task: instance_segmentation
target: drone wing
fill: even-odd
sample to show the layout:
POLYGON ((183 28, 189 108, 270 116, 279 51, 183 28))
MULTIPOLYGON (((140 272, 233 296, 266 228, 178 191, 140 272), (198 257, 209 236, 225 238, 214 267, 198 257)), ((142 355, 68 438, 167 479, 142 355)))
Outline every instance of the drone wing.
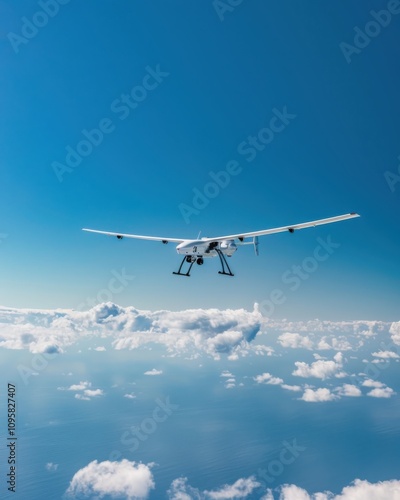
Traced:
POLYGON ((241 241, 246 238, 251 237, 255 237, 277 233, 288 231, 292 233, 296 230, 303 229, 345 220, 357 217, 360 215, 356 213, 347 214, 318 220, 309 222, 269 229, 262 230, 253 232, 241 233, 225 236, 221 236, 214 238, 208 238, 203 240, 212 242, 233 239, 238 239, 241 241))
POLYGON ((81 230, 88 232, 96 233, 111 236, 117 237, 118 239, 127 238, 139 239, 144 240, 159 241, 165 244, 169 242, 173 242, 180 243, 184 241, 184 239, 161 237, 148 236, 128 234, 111 232, 102 231, 84 228, 81 230))

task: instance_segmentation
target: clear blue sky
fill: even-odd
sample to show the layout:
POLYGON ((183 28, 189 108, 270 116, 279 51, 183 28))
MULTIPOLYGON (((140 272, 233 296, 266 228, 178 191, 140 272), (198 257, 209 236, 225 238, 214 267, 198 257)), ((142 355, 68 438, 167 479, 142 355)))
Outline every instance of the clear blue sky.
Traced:
POLYGON ((60 6, 57 14, 44 23, 38 2, 0 1, 1 72, 0 227, 0 251, 0 304, 18 307, 77 307, 107 288, 113 273, 123 270, 135 277, 112 301, 141 308, 252 307, 253 302, 265 303, 274 289, 281 289, 287 300, 273 312, 275 317, 398 320, 400 235, 399 228, 400 183, 391 190, 384 176, 386 171, 397 173, 399 161, 399 45, 400 15, 396 14, 374 39, 347 62, 339 44, 353 42, 355 25, 363 29, 372 18, 369 10, 387 8, 387 2, 305 3, 245 0, 221 20, 211 1, 169 1, 70 2, 60 6), (351 212, 358 211, 363 218, 311 230, 262 238, 259 259, 248 246, 230 260, 236 278, 219 276, 216 259, 195 270, 190 280, 170 274, 180 264, 173 245, 114 239, 82 233, 81 227, 173 237, 196 237, 200 229, 207 236, 262 229, 351 212), (195 188, 203 190, 213 172, 223 171, 230 160, 238 161, 241 170, 202 211, 185 221, 179 207, 183 203, 191 206, 195 188), (318 238, 329 237, 341 246, 293 291, 281 280, 284 273, 313 254, 318 238), (81 130, 98 128, 103 119, 108 127, 101 143, 59 182, 51 164, 65 162, 67 145, 75 148, 84 137, 81 130), (294 116, 255 157, 239 153, 238 147, 269 124, 275 110, 284 111, 294 116), (23 17, 46 24, 25 43, 11 43, 10 32, 22 37, 23 17), (131 109, 121 105, 122 96, 143 83, 148 86, 145 97, 138 88, 131 109))

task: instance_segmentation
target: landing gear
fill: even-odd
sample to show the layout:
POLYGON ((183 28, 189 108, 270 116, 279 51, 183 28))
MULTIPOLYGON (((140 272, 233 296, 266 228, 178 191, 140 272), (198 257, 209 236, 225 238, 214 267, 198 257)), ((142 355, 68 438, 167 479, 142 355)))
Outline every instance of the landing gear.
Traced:
MULTIPOLYGON (((204 264, 204 258, 200 255, 185 255, 182 260, 177 272, 173 272, 173 274, 183 276, 190 277, 190 272, 194 263, 200 266, 204 264), (182 268, 186 262, 189 266, 186 272, 182 272, 182 268)), ((222 271, 218 271, 219 274, 230 276, 234 276, 231 270, 223 253, 217 246, 217 244, 212 246, 211 250, 214 250, 217 254, 219 258, 222 267, 222 271)))
POLYGON ((190 277, 190 272, 193 265, 196 261, 196 257, 192 256, 189 255, 184 257, 180 265, 178 272, 173 272, 173 274, 178 275, 190 277), (186 273, 182 273, 181 271, 182 267, 185 262, 190 263, 189 267, 186 273))
POLYGON ((234 276, 234 274, 232 273, 230 268, 228 264, 224 255, 220 249, 216 248, 215 249, 215 250, 219 256, 222 267, 222 271, 219 271, 219 275, 220 274, 231 276, 234 276), (225 271, 225 267, 224 264, 225 264, 228 271, 228 272, 225 271))

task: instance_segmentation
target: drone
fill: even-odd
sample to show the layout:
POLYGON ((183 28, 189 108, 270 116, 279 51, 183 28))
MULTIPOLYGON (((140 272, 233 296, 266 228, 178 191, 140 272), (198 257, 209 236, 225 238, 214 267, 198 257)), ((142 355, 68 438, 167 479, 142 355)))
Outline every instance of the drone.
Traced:
POLYGON ((213 237, 214 238, 204 237, 200 238, 200 233, 197 239, 169 238, 165 237, 147 236, 109 232, 84 228, 81 230, 89 232, 113 236, 120 240, 124 238, 129 238, 154 241, 158 241, 166 244, 170 242, 177 243, 176 250, 179 255, 183 255, 183 259, 177 272, 172 273, 176 275, 189 277, 192 266, 196 263, 200 266, 204 264, 204 259, 210 258, 219 257, 222 269, 219 274, 230 276, 234 276, 225 257, 231 257, 237 251, 240 246, 247 245, 254 245, 255 255, 259 255, 258 246, 259 243, 258 238, 261 236, 288 231, 290 234, 298 230, 341 221, 357 217, 360 215, 354 212, 348 214, 327 218, 309 222, 252 232, 233 234, 233 235, 213 237), (186 262, 187 268, 186 272, 182 272, 182 268, 186 262))

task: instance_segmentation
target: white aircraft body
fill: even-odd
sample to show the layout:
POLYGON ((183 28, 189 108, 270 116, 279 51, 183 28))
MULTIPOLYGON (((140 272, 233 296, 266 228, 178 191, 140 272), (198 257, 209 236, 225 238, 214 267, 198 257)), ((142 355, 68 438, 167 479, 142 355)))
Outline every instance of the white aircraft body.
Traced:
POLYGON ((225 257, 231 257, 237 250, 239 246, 253 244, 255 252, 258 256, 258 237, 266 235, 288 231, 292 233, 296 230, 308 228, 358 217, 360 216, 355 212, 343 215, 303 223, 252 232, 233 234, 233 235, 213 237, 214 238, 205 237, 189 240, 191 239, 161 237, 137 235, 102 231, 84 228, 83 231, 91 232, 110 236, 114 236, 119 239, 128 238, 147 240, 154 241, 159 241, 166 245, 169 242, 178 243, 176 247, 177 253, 184 256, 178 271, 172 274, 184 276, 190 276, 190 271, 194 263, 202 266, 205 258, 219 257, 221 264, 223 270, 218 272, 225 275, 234 276, 227 262, 225 257), (188 265, 188 270, 185 272, 181 272, 185 261, 188 265))

